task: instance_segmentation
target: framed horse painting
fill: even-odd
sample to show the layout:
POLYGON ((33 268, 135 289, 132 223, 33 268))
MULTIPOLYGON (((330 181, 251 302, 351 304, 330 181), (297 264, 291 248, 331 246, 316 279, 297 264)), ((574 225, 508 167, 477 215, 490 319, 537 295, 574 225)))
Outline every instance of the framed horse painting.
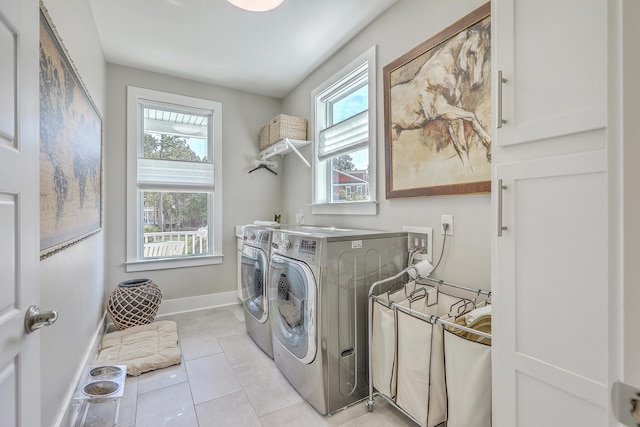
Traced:
POLYGON ((479 193, 491 192, 491 138, 489 127, 491 122, 490 27, 490 3, 486 3, 383 68, 385 132, 386 197, 392 198, 479 193))

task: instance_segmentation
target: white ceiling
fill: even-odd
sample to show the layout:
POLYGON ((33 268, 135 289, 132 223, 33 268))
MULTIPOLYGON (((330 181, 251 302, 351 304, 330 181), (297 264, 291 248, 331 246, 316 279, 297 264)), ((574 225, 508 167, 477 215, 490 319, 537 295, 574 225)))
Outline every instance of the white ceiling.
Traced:
POLYGON ((107 62, 114 63, 243 90, 253 93, 282 98, 300 83, 307 75, 398 0, 287 0, 277 9, 267 12, 248 12, 237 8, 224 0, 90 0, 99 35, 107 62))

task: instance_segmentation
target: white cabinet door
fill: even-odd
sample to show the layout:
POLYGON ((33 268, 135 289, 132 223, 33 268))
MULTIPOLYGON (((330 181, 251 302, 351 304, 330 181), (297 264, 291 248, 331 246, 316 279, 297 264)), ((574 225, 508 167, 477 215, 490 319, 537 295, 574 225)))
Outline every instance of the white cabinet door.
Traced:
POLYGON ((501 147, 601 128, 605 126, 606 84, 606 0, 569 1, 565 0, 493 0, 492 5, 493 43, 497 48, 492 51, 492 73, 496 96, 495 117, 497 129, 494 147, 501 147), (507 121, 500 128, 501 119, 507 121), (506 81, 500 82, 499 73, 506 81))
POLYGON ((40 365, 39 332, 27 336, 24 325, 25 313, 29 305, 37 303, 38 296, 39 238, 39 192, 38 37, 38 0, 0 0, 0 249, 0 425, 9 427, 20 426, 40 426, 40 365))
MULTIPOLYGON (((637 326, 640 320, 640 265, 638 261, 640 229, 637 183, 639 179, 640 91, 637 76, 640 69, 640 52, 637 48, 640 3, 635 0, 540 1, 520 0, 493 0, 492 16, 493 29, 492 52, 494 76, 500 70, 507 81, 494 86, 495 105, 502 108, 503 127, 494 130, 493 213, 502 213, 503 236, 498 238, 496 223, 492 243, 492 284, 494 292, 493 390, 495 427, 547 425, 619 426, 611 411, 610 385, 618 380, 640 389, 639 345, 637 326), (549 44, 550 40, 563 40, 560 44, 549 44)), ((631 402, 623 402, 623 408, 632 409, 631 402)))
POLYGON ((605 149, 588 152, 498 165, 495 169, 494 196, 502 198, 502 225, 506 227, 501 237, 493 237, 493 292, 494 298, 493 321, 493 379, 494 427, 570 426, 599 427, 607 425, 608 392, 608 363, 607 211, 607 161, 605 149), (498 179, 504 187, 500 192, 498 179))

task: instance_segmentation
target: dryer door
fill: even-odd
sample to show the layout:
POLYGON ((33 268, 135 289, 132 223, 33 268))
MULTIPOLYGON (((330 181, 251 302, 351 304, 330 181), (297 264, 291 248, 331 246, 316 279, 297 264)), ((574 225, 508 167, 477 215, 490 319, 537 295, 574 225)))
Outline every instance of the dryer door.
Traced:
POLYGON ((261 323, 265 323, 268 319, 267 281, 268 267, 267 256, 263 250, 249 246, 245 244, 242 249, 241 264, 242 296, 245 311, 261 323))
POLYGON ((275 338, 295 357, 305 364, 311 363, 315 359, 316 349, 316 302, 317 288, 315 279, 309 267, 302 262, 274 254, 270 264, 269 292, 272 332, 275 338))

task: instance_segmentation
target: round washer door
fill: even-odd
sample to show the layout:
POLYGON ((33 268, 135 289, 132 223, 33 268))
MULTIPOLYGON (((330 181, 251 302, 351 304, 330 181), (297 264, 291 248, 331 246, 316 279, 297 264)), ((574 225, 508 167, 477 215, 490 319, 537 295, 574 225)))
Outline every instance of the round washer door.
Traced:
POLYGON ((315 279, 309 267, 302 262, 274 254, 270 263, 269 288, 269 300, 271 315, 272 332, 275 338, 295 357, 305 364, 311 363, 314 359, 316 354, 316 307, 316 300, 317 288, 315 279))
POLYGON ((268 319, 268 309, 267 289, 268 267, 267 258, 265 252, 260 249, 245 245, 242 247, 241 264, 242 296, 245 311, 261 323, 265 323, 268 319))

